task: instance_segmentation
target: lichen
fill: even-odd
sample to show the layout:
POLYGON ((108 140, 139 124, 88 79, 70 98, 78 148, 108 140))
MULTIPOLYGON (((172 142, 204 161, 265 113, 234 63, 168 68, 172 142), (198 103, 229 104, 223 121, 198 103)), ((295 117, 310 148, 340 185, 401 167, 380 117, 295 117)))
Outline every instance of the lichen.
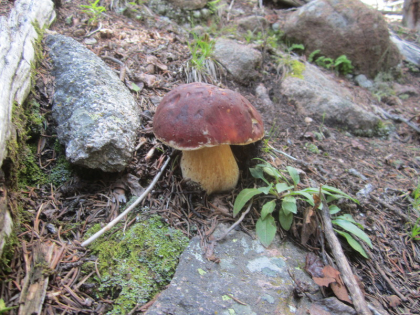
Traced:
MULTIPOLYGON (((137 223, 124 232, 123 226, 116 226, 110 233, 94 242, 91 246, 92 254, 98 258, 98 269, 101 279, 96 276, 95 281, 97 286, 97 298, 109 298, 114 299, 113 309, 107 314, 126 314, 138 304, 144 304, 163 288, 163 286, 169 283, 177 265, 179 256, 188 244, 188 240, 180 231, 167 227, 157 215, 137 223)), ((86 237, 92 235, 100 229, 99 223, 88 230, 86 237)), ((87 263, 84 267, 85 273, 95 269, 94 263, 87 263)))

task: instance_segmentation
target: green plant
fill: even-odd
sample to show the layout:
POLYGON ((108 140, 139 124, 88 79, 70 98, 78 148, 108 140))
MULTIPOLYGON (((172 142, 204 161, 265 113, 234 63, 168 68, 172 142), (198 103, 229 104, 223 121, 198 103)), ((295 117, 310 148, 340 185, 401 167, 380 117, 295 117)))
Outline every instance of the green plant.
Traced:
POLYGON ((333 68, 338 72, 345 75, 351 73, 354 67, 353 68, 351 61, 346 57, 348 56, 342 55, 340 56, 334 60, 334 59, 324 56, 320 54, 321 51, 322 50, 318 49, 314 51, 308 56, 308 62, 314 62, 319 66, 323 67, 327 69, 333 68))
POLYGON ((219 76, 222 72, 222 67, 217 61, 212 58, 212 56, 214 49, 214 41, 210 39, 208 34, 198 36, 194 33, 192 33, 194 39, 191 43, 187 42, 191 55, 191 57, 188 61, 184 70, 187 78, 188 83, 192 82, 213 81, 217 81, 219 76))
POLYGON ((410 235, 410 239, 417 241, 420 241, 420 218, 418 218, 416 222, 413 224, 409 224, 411 225, 410 230, 411 228, 410 235))
POLYGON ((85 10, 83 10, 81 11, 87 14, 91 17, 88 22, 90 24, 96 24, 96 23, 100 17, 101 17, 102 13, 106 11, 106 8, 102 6, 97 5, 100 1, 101 0, 97 0, 93 2, 88 1, 91 4, 87 5, 81 5, 79 6, 85 10))
MULTIPOLYGON (((263 160, 259 159, 261 163, 250 169, 250 173, 254 178, 262 180, 267 186, 256 188, 251 188, 243 189, 238 195, 235 201, 234 206, 233 215, 236 216, 253 197, 263 194, 263 198, 271 199, 262 206, 261 215, 256 224, 256 232, 261 242, 265 246, 269 246, 273 240, 277 229, 273 213, 278 210, 279 221, 282 228, 287 231, 291 228, 294 216, 298 210, 298 204, 302 202, 306 203, 317 209, 322 209, 322 205, 315 205, 313 194, 319 195, 319 189, 310 187, 303 189, 298 189, 300 178, 298 171, 289 165, 285 170, 279 170, 263 160), (265 178, 268 174, 269 179, 265 178)), ((329 206, 330 214, 334 216, 332 221, 334 225, 343 230, 336 229, 337 233, 345 237, 350 246, 366 257, 368 257, 359 242, 352 237, 353 234, 372 247, 370 240, 366 233, 362 231, 362 226, 354 221, 350 214, 335 216, 341 210, 335 205, 329 206)), ((327 196, 327 204, 339 199, 348 199, 358 204, 358 200, 336 188, 328 185, 323 185, 320 192, 327 196)))
POLYGON ((285 50, 289 53, 290 53, 294 50, 302 50, 302 52, 305 48, 304 45, 300 44, 293 44, 285 50))
POLYGON ((345 75, 351 73, 354 67, 349 59, 344 55, 340 55, 334 62, 334 67, 338 72, 343 74, 345 75))
POLYGON ((207 6, 210 11, 210 12, 214 14, 218 10, 218 6, 216 5, 222 0, 215 0, 213 1, 209 1, 207 4, 207 6))

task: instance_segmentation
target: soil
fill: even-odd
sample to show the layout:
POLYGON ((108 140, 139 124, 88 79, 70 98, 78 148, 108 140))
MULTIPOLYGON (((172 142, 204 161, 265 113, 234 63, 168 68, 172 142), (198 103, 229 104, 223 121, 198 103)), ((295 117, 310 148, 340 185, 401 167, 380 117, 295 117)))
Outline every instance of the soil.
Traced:
MULTIPOLYGON (((24 208, 25 215, 20 217, 17 246, 10 258, 9 269, 1 270, 0 296, 9 308, 18 305, 24 278, 28 273, 31 259, 39 249, 39 243, 55 245, 51 259, 52 274, 49 278, 42 314, 74 313, 83 314, 100 313, 112 304, 112 299, 96 299, 83 284, 86 280, 80 266, 90 258, 89 250, 80 245, 87 229, 95 223, 105 224, 115 218, 123 206, 118 200, 133 198, 128 175, 136 177, 146 189, 172 150, 154 140, 151 118, 160 99, 174 87, 187 82, 182 69, 190 57, 188 46, 189 36, 165 20, 152 14, 146 18, 137 20, 109 11, 103 14, 96 25, 89 25, 87 16, 79 7, 87 1, 64 1, 50 30, 69 36, 81 42, 94 38, 97 43, 86 46, 99 56, 116 58, 119 62, 104 60, 119 73, 123 64, 133 73, 147 73, 156 77, 157 81, 153 86, 125 78, 128 86, 134 81, 141 90, 132 92, 143 111, 137 149, 126 171, 118 174, 110 174, 73 168, 72 177, 61 185, 32 185, 18 191, 9 191, 9 204, 17 217, 19 204, 24 208), (147 60, 149 56, 155 56, 166 68, 147 60)), ((360 205, 348 203, 340 204, 343 211, 350 214, 364 227, 374 247, 366 250, 372 259, 368 260, 357 254, 343 241, 343 246, 354 271, 363 285, 367 300, 392 314, 420 314, 420 239, 413 237, 412 232, 420 210, 414 207, 413 193, 419 184, 420 160, 419 134, 404 122, 389 122, 396 127, 387 138, 365 138, 353 136, 342 130, 325 125, 322 121, 307 122, 306 117, 297 114, 295 108, 276 94, 280 76, 269 54, 265 54, 260 80, 245 87, 224 76, 219 85, 236 90, 246 97, 263 115, 269 145, 286 154, 264 151, 262 143, 256 146, 253 154, 270 162, 281 170, 290 165, 301 170, 302 188, 326 183, 354 196, 370 184, 373 190, 364 197, 359 197, 360 205), (266 87, 275 105, 275 112, 268 111, 254 92, 260 82, 266 87)), ((253 186, 255 182, 247 169, 253 161, 241 164, 242 174, 238 187, 232 193, 210 196, 183 181, 176 162, 165 173, 141 205, 162 216, 163 220, 189 237, 208 234, 215 221, 233 223, 230 206, 241 189, 253 186)), ((42 135, 34 136, 31 141, 36 145, 38 162, 46 173, 50 172, 63 154, 55 145, 54 122, 51 118, 53 79, 49 73, 50 65, 47 52, 38 73, 34 97, 41 106, 41 111, 47 119, 42 135)), ((373 104, 416 125, 419 121, 420 75, 404 64, 398 84, 415 89, 418 93, 405 99, 394 97, 388 103, 381 102, 373 95, 342 76, 330 73, 333 78, 354 91, 356 101, 366 104, 373 104)), ((303 211, 299 211, 290 232, 281 231, 282 236, 295 240, 297 244, 319 255, 323 252, 317 237, 304 245, 300 245, 303 211)), ((241 229, 253 234, 255 222, 259 215, 258 201, 254 208, 241 225, 241 229)), ((248 1, 234 1, 234 7, 250 13, 258 9, 248 1)), ((4 16, 11 7, 9 2, 1 1, 0 13, 4 16)), ((393 27, 409 37, 413 34, 394 23, 393 27)), ((279 10, 271 7, 269 17, 283 15, 279 10)), ((127 216, 128 225, 134 221, 136 213, 127 216)), ((139 314, 146 309, 139 307, 131 314, 139 314)), ((226 16, 221 16, 221 23, 226 26, 226 16)), ((11 310, 9 314, 17 314, 16 310, 11 310)), ((243 157, 250 152, 238 154, 243 157)))

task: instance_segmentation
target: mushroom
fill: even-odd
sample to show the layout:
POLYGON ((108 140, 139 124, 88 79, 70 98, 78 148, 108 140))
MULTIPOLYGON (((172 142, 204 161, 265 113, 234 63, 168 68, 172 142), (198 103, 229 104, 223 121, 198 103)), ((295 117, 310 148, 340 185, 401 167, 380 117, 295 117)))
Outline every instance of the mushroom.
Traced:
POLYGON ((213 85, 201 83, 191 83, 179 86, 165 95, 157 108, 153 121, 153 127, 156 138, 169 146, 182 151, 182 157, 180 163, 183 177, 199 184, 208 194, 230 190, 235 188, 239 177, 239 169, 229 145, 246 145, 259 140, 264 136, 263 122, 260 115, 247 99, 238 93, 231 90, 219 88, 213 85))

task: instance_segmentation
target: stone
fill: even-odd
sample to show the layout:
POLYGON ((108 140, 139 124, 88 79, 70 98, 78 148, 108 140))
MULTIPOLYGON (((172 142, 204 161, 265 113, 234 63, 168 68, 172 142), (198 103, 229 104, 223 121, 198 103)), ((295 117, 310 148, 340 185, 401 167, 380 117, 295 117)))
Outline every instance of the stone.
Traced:
POLYGON ((322 55, 335 59, 342 55, 346 55, 358 73, 363 73, 369 78, 373 78, 380 72, 386 72, 396 67, 401 60, 399 50, 389 37, 388 25, 381 14, 358 0, 349 0, 345 1, 335 0, 314 0, 301 7, 288 16, 283 28, 286 38, 292 41, 304 44, 307 55, 319 48, 322 55))
POLYGON ((367 79, 365 75, 361 74, 359 75, 357 75, 354 80, 360 86, 364 88, 369 89, 373 88, 373 83, 372 81, 367 79))
POLYGON ((168 2, 179 8, 186 10, 195 10, 204 8, 207 4, 208 0, 167 0, 167 2, 168 2))
MULTIPOLYGON (((258 239, 254 239, 244 232, 232 230, 225 239, 217 244, 214 249, 214 255, 221 261, 217 263, 209 261, 203 256, 203 251, 200 246, 200 238, 196 237, 192 239, 189 245, 182 255, 174 277, 166 290, 162 292, 146 314, 151 315, 171 314, 176 315, 199 314, 204 315, 217 314, 224 315, 235 314, 239 315, 276 314, 292 315, 298 307, 309 304, 306 296, 299 300, 294 299, 293 292, 295 285, 289 273, 293 274, 296 280, 308 285, 309 291, 313 293, 318 291, 318 287, 303 270, 306 258, 306 252, 287 240, 280 241, 277 236, 269 248, 263 247, 258 239)), ((228 225, 219 225, 213 236, 217 239, 227 231, 228 225)))
POLYGON ((140 124, 139 112, 134 98, 115 73, 95 54, 73 39, 62 35, 48 35, 46 43, 50 50, 49 54, 54 65, 55 87, 53 110, 53 117, 56 121, 58 138, 66 147, 66 157, 71 162, 89 168, 110 172, 122 171, 126 166, 134 150, 136 137, 136 131, 140 124))
POLYGON ((268 21, 263 17, 261 16, 247 16, 249 17, 245 17, 238 20, 238 24, 240 28, 246 31, 250 31, 256 34, 260 32, 266 31, 268 29, 269 25, 268 21))
POLYGON ((281 96, 285 96, 289 102, 295 105, 297 112, 302 115, 312 117, 324 122, 328 125, 342 129, 346 129, 354 134, 368 136, 374 136, 380 123, 380 118, 372 113, 368 111, 368 107, 361 104, 356 104, 352 102, 353 97, 350 90, 340 85, 326 75, 323 71, 311 64, 305 62, 305 69, 302 74, 304 78, 300 78, 289 75, 281 82, 280 91, 281 96))
POLYGON ((233 76, 234 80, 244 84, 248 84, 258 78, 262 60, 262 54, 258 50, 254 49, 247 45, 241 44, 234 40, 220 38, 216 40, 214 54, 215 59, 223 65, 229 72, 233 76))
POLYGON ((200 10, 204 8, 207 4, 208 0, 148 0, 148 7, 154 12, 162 16, 168 17, 172 20, 181 25, 186 23, 190 23, 191 14, 197 16, 193 19, 196 21, 200 21, 204 16, 200 10))

